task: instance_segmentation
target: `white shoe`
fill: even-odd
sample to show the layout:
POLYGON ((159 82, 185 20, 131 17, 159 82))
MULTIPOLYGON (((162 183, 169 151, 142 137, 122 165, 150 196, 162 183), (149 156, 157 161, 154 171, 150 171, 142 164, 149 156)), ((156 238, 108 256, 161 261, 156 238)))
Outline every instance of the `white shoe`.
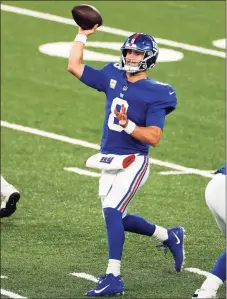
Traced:
POLYGON ((216 292, 210 292, 204 289, 197 289, 192 297, 192 299, 198 298, 199 299, 213 299, 217 298, 216 296, 216 292))
POLYGON ((0 214, 0 218, 7 217, 8 217, 13 214, 16 210, 16 205, 20 198, 20 193, 11 185, 9 185, 7 186, 1 190, 1 205, 0 214))

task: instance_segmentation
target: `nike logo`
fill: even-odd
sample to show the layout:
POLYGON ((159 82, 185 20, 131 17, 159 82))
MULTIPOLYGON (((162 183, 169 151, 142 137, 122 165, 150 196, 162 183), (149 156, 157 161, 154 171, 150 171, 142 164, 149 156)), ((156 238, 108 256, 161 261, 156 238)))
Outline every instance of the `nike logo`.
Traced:
POLYGON ((169 92, 170 95, 174 94, 175 92, 174 90, 173 92, 169 92))
POLYGON ((173 232, 173 233, 177 240, 176 244, 179 244, 180 242, 180 240, 177 235, 173 232))
POLYGON ((110 284, 108 285, 103 288, 99 290, 94 290, 95 293, 98 294, 100 293, 110 286, 110 284))

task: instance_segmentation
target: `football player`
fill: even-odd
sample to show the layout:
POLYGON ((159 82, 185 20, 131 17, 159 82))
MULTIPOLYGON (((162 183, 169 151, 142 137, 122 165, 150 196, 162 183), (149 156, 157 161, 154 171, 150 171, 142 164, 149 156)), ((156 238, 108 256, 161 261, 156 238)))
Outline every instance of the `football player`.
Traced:
MULTIPOLYGON (((216 171, 215 175, 212 179, 208 184, 205 191, 205 196, 206 202, 214 217, 218 226, 226 237, 226 213, 225 215, 226 209, 226 162, 221 168, 216 171)), ((207 299, 216 298, 216 293, 219 288, 226 280, 226 251, 219 256, 213 268, 202 285, 200 289, 196 290, 192 298, 202 298, 207 299)))
POLYGON ((162 133, 166 116, 175 110, 177 102, 175 90, 170 85, 148 78, 147 71, 155 66, 159 51, 158 45, 152 36, 142 33, 136 33, 127 38, 121 49, 121 58, 120 63, 109 63, 101 69, 96 69, 83 63, 83 56, 84 46, 89 35, 94 33, 97 28, 97 24, 92 30, 79 29, 71 50, 68 63, 68 71, 78 78, 82 83, 106 94, 105 116, 100 155, 104 155, 96 164, 107 163, 113 163, 134 153, 135 159, 129 166, 122 169, 114 169, 103 170, 99 183, 99 195, 102 201, 103 214, 105 219, 109 253, 109 259, 106 274, 100 277, 99 282, 95 288, 87 292, 86 296, 103 296, 111 294, 119 294, 125 292, 120 270, 121 261, 125 236, 125 231, 155 237, 161 241, 163 247, 170 249, 174 258, 176 271, 181 271, 184 258, 184 229, 179 226, 168 229, 149 222, 140 216, 127 213, 127 207, 138 190, 147 180, 149 173, 149 159, 148 155, 150 146, 155 147, 159 143, 162 133))
POLYGON ((16 190, 14 186, 10 184, 1 176, 1 203, 0 214, 0 218, 7 217, 11 216, 16 210, 16 205, 20 198, 20 193, 16 190))

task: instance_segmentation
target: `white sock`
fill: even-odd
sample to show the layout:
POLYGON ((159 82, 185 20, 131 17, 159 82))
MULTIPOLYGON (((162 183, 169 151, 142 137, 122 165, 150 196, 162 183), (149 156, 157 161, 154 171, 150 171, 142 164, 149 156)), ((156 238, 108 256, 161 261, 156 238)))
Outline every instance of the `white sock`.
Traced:
POLYGON ((201 289, 206 290, 212 293, 216 293, 219 288, 223 283, 223 282, 220 278, 215 275, 211 273, 208 274, 210 275, 208 275, 206 280, 204 282, 201 287, 201 289))
POLYGON ((168 239, 168 234, 167 229, 156 225, 156 227, 155 231, 153 235, 154 237, 161 241, 164 241, 168 239))
POLYGON ((120 260, 110 259, 109 258, 108 264, 107 271, 106 269, 106 274, 110 274, 111 273, 115 276, 121 275, 120 274, 120 270, 121 262, 120 260))

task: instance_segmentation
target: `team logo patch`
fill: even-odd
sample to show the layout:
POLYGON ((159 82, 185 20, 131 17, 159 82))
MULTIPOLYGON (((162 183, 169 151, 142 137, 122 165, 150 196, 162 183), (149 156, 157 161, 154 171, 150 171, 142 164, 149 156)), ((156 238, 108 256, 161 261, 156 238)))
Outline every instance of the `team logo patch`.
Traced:
POLYGON ((117 81, 113 79, 111 79, 110 82, 110 88, 114 89, 116 86, 117 81))
POLYGON ((127 86, 123 86, 122 90, 123 88, 123 91, 125 91, 129 88, 127 86))
POLYGON ((113 162, 114 157, 102 157, 100 160, 101 163, 111 164, 112 160, 113 162))

